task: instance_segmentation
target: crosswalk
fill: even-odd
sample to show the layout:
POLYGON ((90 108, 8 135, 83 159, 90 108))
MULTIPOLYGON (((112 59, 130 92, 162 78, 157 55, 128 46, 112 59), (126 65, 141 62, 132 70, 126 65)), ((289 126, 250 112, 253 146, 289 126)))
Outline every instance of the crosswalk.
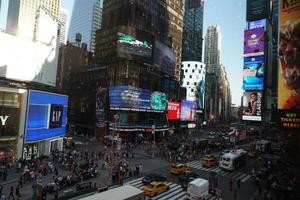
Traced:
MULTIPOLYGON (((149 200, 185 200, 186 198, 186 191, 183 190, 181 186, 175 183, 171 183, 170 188, 169 190, 153 197, 147 197, 144 199, 149 200)), ((129 184, 139 189, 143 190, 143 186, 142 179, 143 177, 127 182, 126 184, 129 184)), ((204 199, 209 200, 215 200, 218 198, 210 194, 204 199)))
POLYGON ((188 167, 189 167, 197 169, 208 172, 215 172, 221 174, 221 176, 225 176, 229 178, 231 178, 235 180, 240 180, 241 182, 245 182, 251 178, 251 175, 245 174, 247 173, 238 172, 234 171, 236 172, 227 171, 222 169, 217 166, 211 168, 207 168, 202 166, 201 162, 196 160, 197 161, 192 161, 187 163, 188 167))

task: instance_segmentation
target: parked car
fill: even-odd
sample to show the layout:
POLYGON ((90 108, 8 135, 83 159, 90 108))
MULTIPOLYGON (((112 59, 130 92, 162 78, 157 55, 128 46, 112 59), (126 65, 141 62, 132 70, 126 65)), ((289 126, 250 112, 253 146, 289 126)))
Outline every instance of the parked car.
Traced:
POLYGON ((146 175, 142 180, 142 182, 144 185, 149 184, 152 182, 156 181, 165 182, 167 180, 166 177, 163 176, 159 174, 153 173, 146 175))

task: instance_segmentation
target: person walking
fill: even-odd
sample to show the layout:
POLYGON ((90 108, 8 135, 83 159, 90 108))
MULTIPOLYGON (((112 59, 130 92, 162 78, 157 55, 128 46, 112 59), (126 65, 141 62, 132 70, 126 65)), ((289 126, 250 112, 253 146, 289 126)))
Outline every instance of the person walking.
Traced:
POLYGON ((233 183, 232 178, 229 183, 229 190, 232 191, 232 189, 233 183))
POLYGON ((0 183, 0 198, 2 195, 3 187, 0 183))
POLYGON ((19 190, 20 188, 20 185, 18 184, 15 190, 15 193, 18 200, 20 196, 19 190))
POLYGON ((241 185, 241 180, 239 178, 237 181, 237 186, 239 190, 241 185))
POLYGON ((234 200, 237 200, 237 190, 235 188, 234 193, 234 200))
POLYGON ((11 199, 11 196, 13 200, 15 199, 14 194, 14 188, 12 185, 10 191, 8 199, 9 200, 11 199))

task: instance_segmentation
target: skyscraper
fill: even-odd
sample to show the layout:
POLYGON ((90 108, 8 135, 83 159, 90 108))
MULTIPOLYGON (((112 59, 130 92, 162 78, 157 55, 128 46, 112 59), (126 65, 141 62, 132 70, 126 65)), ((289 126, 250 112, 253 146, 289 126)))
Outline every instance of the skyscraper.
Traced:
POLYGON ((182 61, 197 61, 202 62, 203 34, 203 16, 204 4, 204 0, 186 0, 184 5, 185 9, 184 14, 183 37, 182 52, 182 61))
POLYGON ((49 15, 58 20, 59 12, 60 0, 47 0, 49 1, 41 0, 10 0, 9 2, 6 29, 7 32, 16 35, 26 38, 34 38, 37 24, 38 20, 37 16, 41 7, 44 11, 45 9, 49 15))
POLYGON ((216 73, 217 76, 219 76, 218 72, 219 64, 220 66, 221 54, 221 34, 219 26, 209 26, 205 37, 205 48, 204 61, 206 65, 208 74, 209 73, 216 73))
POLYGON ((103 1, 104 0, 75 0, 72 14, 70 26, 68 34, 68 39, 70 42, 74 42, 75 40, 76 33, 81 33, 82 37, 82 42, 87 44, 88 46, 88 50, 94 52, 95 43, 96 31, 101 28, 103 2, 103 1))
POLYGON ((68 12, 65 8, 61 7, 60 10, 59 14, 60 28, 60 44, 66 44, 67 25, 68 16, 68 12))

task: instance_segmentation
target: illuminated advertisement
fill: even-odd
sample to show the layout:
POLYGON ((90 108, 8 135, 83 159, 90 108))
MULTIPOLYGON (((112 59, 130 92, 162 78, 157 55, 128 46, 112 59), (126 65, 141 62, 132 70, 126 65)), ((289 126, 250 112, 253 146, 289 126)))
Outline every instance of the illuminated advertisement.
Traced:
POLYGON ((181 101, 181 115, 180 117, 181 121, 195 121, 196 119, 196 115, 197 103, 194 101, 183 101, 185 100, 181 101))
POLYGON ((244 58, 243 80, 243 89, 246 90, 263 90, 264 76, 264 67, 265 69, 264 60, 264 56, 260 56, 256 57, 248 57, 244 58))
POLYGON ((180 105, 181 106, 179 102, 168 101, 168 120, 180 120, 180 107, 181 109, 180 105))
POLYGON ((128 59, 132 59, 141 60, 145 62, 150 62, 152 59, 153 38, 154 37, 149 34, 146 33, 146 32, 135 29, 134 30, 135 34, 133 35, 128 34, 120 32, 117 33, 118 38, 117 43, 117 49, 118 57, 120 57, 128 59))
POLYGON ((1 57, 0 62, 0 76, 8 79, 31 82, 36 82, 52 86, 56 86, 56 79, 58 60, 58 34, 57 36, 58 28, 58 23, 51 18, 45 11, 41 10, 39 14, 37 26, 36 39, 35 41, 29 38, 18 37, 0 31, 0 53, 1 57))
POLYGON ((163 111, 166 110, 167 104, 167 99, 166 94, 165 94, 161 92, 153 92, 151 95, 150 103, 151 105, 151 109, 155 110, 159 110, 163 111))
POLYGON ((32 142, 64 136, 66 132, 67 116, 68 96, 52 93, 44 92, 40 91, 30 90, 29 93, 27 119, 26 129, 25 134, 26 134, 25 139, 26 142, 32 142))
POLYGON ((263 55, 264 53, 264 28, 254 28, 256 29, 245 30, 244 33, 244 56, 256 56, 263 55))
POLYGON ((254 91, 250 92, 244 92, 243 101, 243 113, 242 118, 243 120, 252 121, 261 121, 261 116, 262 112, 261 108, 262 104, 262 92, 257 91, 254 91))
POLYGON ((259 28, 263 27, 266 32, 266 25, 267 27, 266 19, 261 19, 259 20, 249 22, 249 28, 247 29, 252 29, 259 28))
POLYGON ((174 51, 170 48, 157 40, 155 40, 154 55, 153 63, 154 67, 155 67, 167 74, 171 76, 174 76, 175 68, 176 57, 174 51))
POLYGON ((202 110, 204 109, 204 105, 205 89, 205 81, 203 80, 201 80, 199 84, 199 96, 197 101, 198 105, 198 109, 202 110))
POLYGON ((279 65, 278 74, 278 107, 280 115, 280 123, 283 128, 299 129, 300 127, 300 60, 300 1, 286 1, 280 0, 280 7, 279 32, 280 30, 279 39, 279 52, 278 61, 279 65))
POLYGON ((267 9, 268 7, 267 2, 268 4, 269 0, 247 0, 247 10, 246 17, 247 21, 251 21, 264 18, 266 17, 267 9))
POLYGON ((105 115, 105 108, 104 108, 106 96, 107 90, 106 88, 98 88, 96 95, 96 126, 101 128, 106 126, 105 115))
POLYGON ((109 89, 109 96, 110 108, 113 109, 122 109, 135 110, 137 111, 142 110, 151 109, 150 100, 151 96, 151 92, 148 90, 133 87, 129 86, 111 86, 109 89))

